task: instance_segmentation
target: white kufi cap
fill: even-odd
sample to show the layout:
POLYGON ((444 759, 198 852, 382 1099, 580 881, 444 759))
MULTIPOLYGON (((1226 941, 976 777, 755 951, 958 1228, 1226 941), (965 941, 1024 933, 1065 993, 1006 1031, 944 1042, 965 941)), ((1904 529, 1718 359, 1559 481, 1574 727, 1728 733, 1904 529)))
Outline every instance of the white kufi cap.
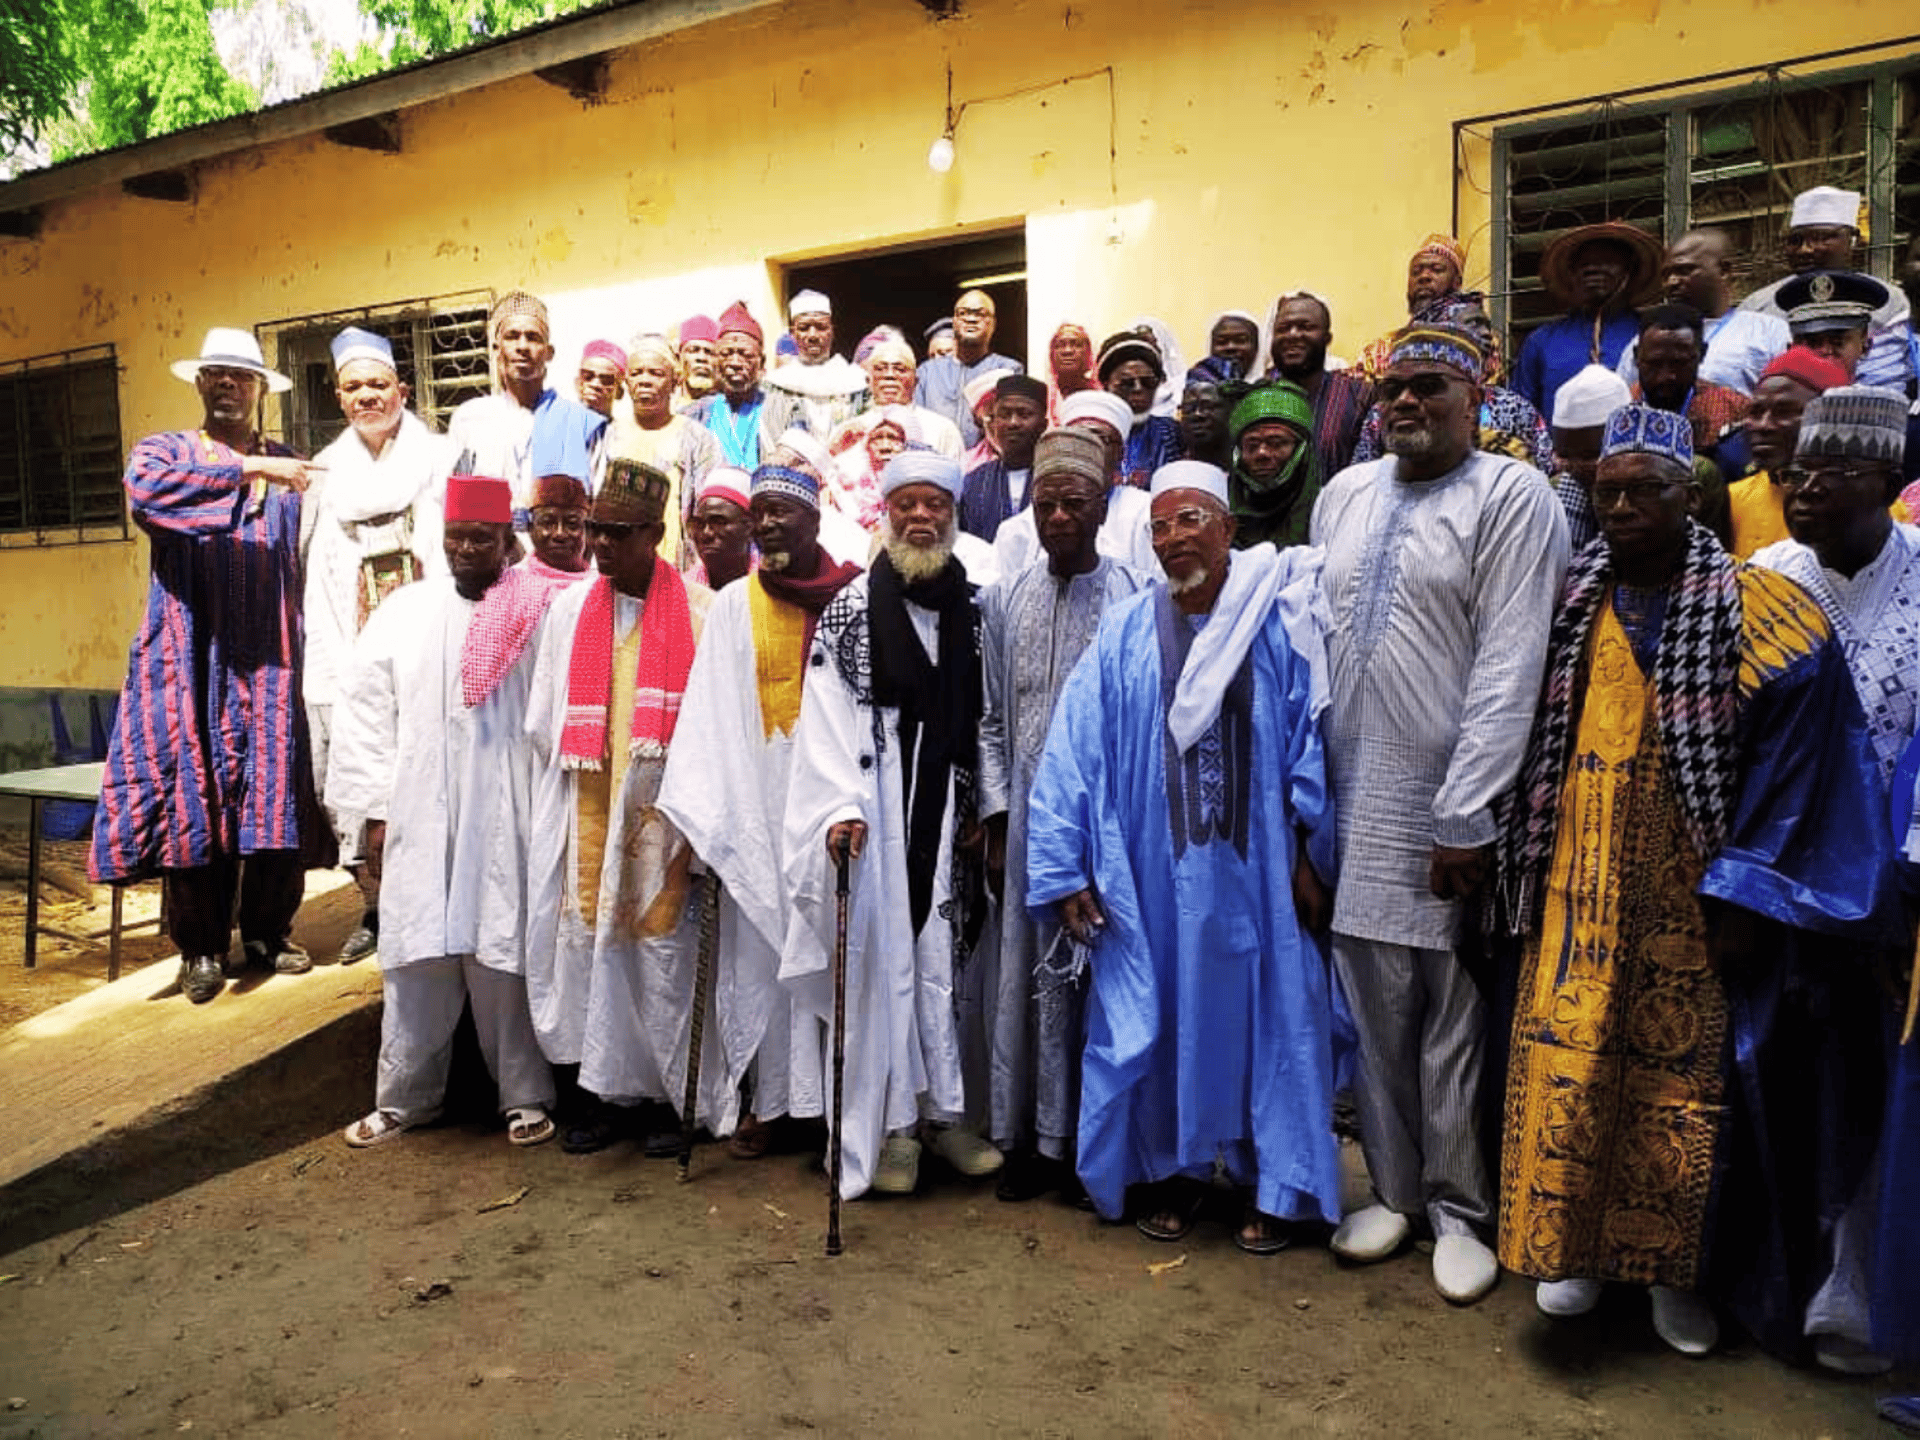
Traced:
POLYGON ((1858 229, 1861 198, 1860 193, 1829 186, 1818 186, 1795 195, 1788 228, 1807 226, 1835 226, 1858 229))
POLYGON ((1551 426, 1560 429, 1578 429, 1603 426, 1614 410, 1629 403, 1632 397, 1628 385, 1612 369, 1596 364, 1589 364, 1563 383, 1555 395, 1552 408, 1551 426))
POLYGON ((816 290, 806 289, 795 295, 790 302, 789 311, 790 321, 803 315, 818 314, 832 316, 831 302, 826 295, 816 290))
POLYGON ((1224 508, 1230 508, 1228 493, 1228 478, 1225 471, 1216 466, 1200 461, 1182 460, 1163 465, 1153 473, 1149 490, 1150 498, 1175 490, 1196 490, 1211 496, 1224 508))

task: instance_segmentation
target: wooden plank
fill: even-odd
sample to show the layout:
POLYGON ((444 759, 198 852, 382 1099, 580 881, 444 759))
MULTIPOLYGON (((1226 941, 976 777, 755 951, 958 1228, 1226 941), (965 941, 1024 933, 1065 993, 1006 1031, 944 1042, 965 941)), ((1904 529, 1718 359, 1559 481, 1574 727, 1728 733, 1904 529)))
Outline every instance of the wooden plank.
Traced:
MULTIPOLYGON (((0 1091, 14 1100, 0 1109, 0 1188, 111 1134, 159 1118, 231 1074, 380 999, 381 981, 377 959, 346 967, 324 963, 302 977, 249 973, 207 1004, 193 1006, 174 990, 178 955, 149 964, 105 986, 0 1032, 0 1091)), ((339 871, 314 872, 294 935, 315 956, 331 956, 360 913, 359 892, 339 871)))
POLYGON ((181 169, 192 164, 419 105, 606 51, 632 47, 676 32, 766 8, 784 0, 628 0, 500 38, 461 52, 264 109, 33 172, 0 186, 0 212, 18 211, 157 171, 181 169))

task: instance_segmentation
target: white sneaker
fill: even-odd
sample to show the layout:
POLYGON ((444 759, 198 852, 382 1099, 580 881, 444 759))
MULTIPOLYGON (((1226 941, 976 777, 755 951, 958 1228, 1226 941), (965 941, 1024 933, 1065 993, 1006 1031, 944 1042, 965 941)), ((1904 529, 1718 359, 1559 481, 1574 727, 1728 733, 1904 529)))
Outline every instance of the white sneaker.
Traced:
POLYGON ((906 1136, 890 1136, 885 1141, 871 1183, 871 1189, 888 1194, 910 1194, 916 1188, 921 1147, 918 1141, 906 1136))
POLYGON ((998 1172, 1004 1166, 1004 1155, 998 1148, 970 1131, 959 1127, 942 1127, 932 1131, 929 1142, 933 1150, 956 1171, 964 1176, 977 1178, 998 1172))
POLYGON ((1398 1250, 1408 1237, 1412 1226, 1406 1217, 1382 1204, 1374 1203, 1345 1217, 1332 1238, 1329 1246, 1337 1255, 1356 1262, 1369 1263, 1386 1259, 1398 1250))
POLYGON ((1567 1318, 1588 1314, 1595 1308, 1601 1297, 1604 1282, 1595 1279, 1574 1278, 1555 1282, 1540 1282, 1536 1289, 1536 1306, 1544 1314, 1558 1318, 1567 1318))
POLYGON ((1651 1286, 1650 1290, 1654 1328, 1664 1342, 1680 1353, 1691 1356, 1704 1356, 1714 1348, 1718 1339, 1718 1323, 1711 1306, 1692 1293, 1661 1286, 1651 1286))
POLYGON ((1815 1361, 1823 1368, 1835 1373, 1858 1376, 1875 1376, 1887 1374, 1894 1367, 1891 1359, 1875 1352, 1867 1345, 1844 1336, 1822 1333, 1813 1337, 1815 1361))
POLYGON ((1467 1234, 1445 1234, 1437 1238, 1432 1259, 1433 1276, 1437 1289, 1449 1301, 1465 1304, 1477 1301, 1492 1289, 1498 1278, 1499 1266, 1492 1250, 1475 1237, 1467 1234))

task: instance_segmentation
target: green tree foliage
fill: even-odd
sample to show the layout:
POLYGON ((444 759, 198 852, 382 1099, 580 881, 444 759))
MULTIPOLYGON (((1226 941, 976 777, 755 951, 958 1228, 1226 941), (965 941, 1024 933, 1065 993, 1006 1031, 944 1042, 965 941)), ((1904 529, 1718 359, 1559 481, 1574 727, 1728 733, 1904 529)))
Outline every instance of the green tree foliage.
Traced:
POLYGON ((69 0, 88 17, 74 37, 78 62, 89 81, 79 143, 65 154, 111 148, 256 108, 258 95, 226 70, 215 48, 206 0, 69 0))
POLYGON ((15 150, 33 144, 49 126, 67 113, 67 101, 77 87, 79 76, 72 55, 54 39, 64 32, 67 10, 61 0, 0 0, 0 149, 15 150))
POLYGON ((46 142, 55 160, 131 143, 256 107, 255 91, 228 73, 214 45, 207 0, 0 0, 8 21, 0 31, 0 134, 11 148, 32 141, 46 142), (38 12, 26 37, 27 60, 21 64, 13 52, 16 12, 38 12))
POLYGON ((382 32, 381 40, 362 44, 355 52, 334 55, 329 65, 330 83, 358 78, 444 54, 585 8, 588 0, 361 0, 362 12, 374 19, 382 32))

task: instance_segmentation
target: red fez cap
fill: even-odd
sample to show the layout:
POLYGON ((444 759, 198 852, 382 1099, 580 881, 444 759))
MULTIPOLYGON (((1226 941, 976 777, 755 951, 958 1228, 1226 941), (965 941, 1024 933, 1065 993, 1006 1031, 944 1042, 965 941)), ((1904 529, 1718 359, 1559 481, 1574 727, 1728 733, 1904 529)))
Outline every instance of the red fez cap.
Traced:
POLYGON ((505 480, 467 475, 454 475, 449 478, 444 517, 448 523, 476 522, 512 524, 511 488, 505 480))
POLYGON ((705 315, 695 315, 682 322, 678 329, 678 343, 683 345, 689 342, 701 342, 712 343, 716 341, 719 333, 717 324, 713 319, 705 315))
POLYGON ((725 310, 719 318, 716 339, 731 333, 743 333, 751 336, 764 346, 764 333, 760 325, 754 319, 743 302, 736 302, 725 310))
POLYGON ((1761 373, 1760 381, 1779 376, 1785 376, 1817 392, 1849 385, 1848 377, 1841 366, 1803 345, 1794 345, 1772 360, 1761 373))

